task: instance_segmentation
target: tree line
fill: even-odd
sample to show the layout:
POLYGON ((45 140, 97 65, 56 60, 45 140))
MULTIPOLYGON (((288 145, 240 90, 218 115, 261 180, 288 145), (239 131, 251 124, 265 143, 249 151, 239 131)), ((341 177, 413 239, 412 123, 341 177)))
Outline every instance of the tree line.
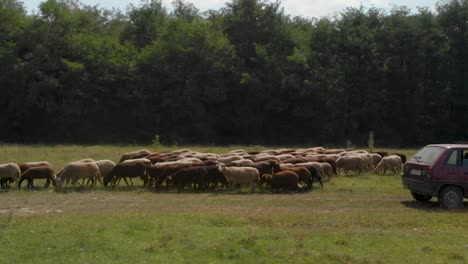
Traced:
POLYGON ((375 144, 381 146, 410 146, 436 142, 464 141, 468 134, 468 0, 454 0, 439 2, 433 10, 425 8, 413 12, 405 7, 396 7, 389 11, 372 8, 346 8, 333 17, 314 18, 296 17, 285 14, 280 2, 261 0, 230 0, 222 9, 200 12, 192 3, 176 0, 169 10, 158 0, 146 1, 137 6, 130 5, 125 12, 84 5, 74 0, 49 0, 41 3, 36 13, 28 14, 20 2, 13 0, 0 0, 0 141, 26 143, 149 143, 157 134, 163 144, 256 144, 279 145, 293 144, 340 145, 350 144, 365 145, 370 131, 375 134, 375 144))

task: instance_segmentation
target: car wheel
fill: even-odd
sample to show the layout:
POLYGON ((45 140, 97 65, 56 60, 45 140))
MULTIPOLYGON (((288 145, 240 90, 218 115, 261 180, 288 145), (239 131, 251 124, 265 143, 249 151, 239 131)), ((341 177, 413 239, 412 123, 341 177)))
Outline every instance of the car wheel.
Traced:
POLYGON ((429 201, 432 197, 433 196, 420 194, 413 192, 411 192, 411 194, 416 201, 424 202, 429 201))
POLYGON ((441 207, 445 209, 459 209, 463 208, 463 196, 462 191, 457 187, 453 186, 449 186, 444 188, 440 191, 438 199, 441 207))

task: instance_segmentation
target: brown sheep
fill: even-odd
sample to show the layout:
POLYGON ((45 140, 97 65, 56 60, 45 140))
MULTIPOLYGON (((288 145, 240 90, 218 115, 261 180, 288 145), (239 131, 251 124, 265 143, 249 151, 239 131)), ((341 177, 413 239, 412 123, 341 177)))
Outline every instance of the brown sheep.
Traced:
POLYGON ((299 183, 299 177, 296 173, 292 171, 286 170, 287 171, 282 171, 277 173, 273 173, 271 176, 271 191, 273 192, 277 192, 281 190, 286 191, 290 190, 293 191, 297 191, 301 189, 301 187, 299 183))
MULTIPOLYGON (((45 188, 47 188, 50 184, 51 181, 54 186, 57 186, 56 182, 55 173, 54 169, 52 167, 48 166, 35 166, 37 167, 32 167, 27 170, 23 173, 21 175, 18 181, 17 189, 21 189, 21 183, 25 180, 29 181, 28 182, 32 181, 31 182, 35 179, 46 179, 46 183, 44 187, 45 188)), ((28 188, 32 188, 32 187, 28 184, 28 188)))
POLYGON ((117 184, 122 177, 127 185, 129 185, 125 177, 129 177, 132 185, 133 185, 133 181, 130 179, 136 177, 140 177, 143 181, 143 186, 146 186, 148 179, 146 172, 147 168, 148 168, 147 163, 143 161, 144 162, 132 163, 120 163, 115 166, 104 179, 104 186, 107 187, 109 183, 112 183, 113 188, 117 184))
POLYGON ((152 154, 149 150, 145 149, 140 150, 124 153, 119 161, 120 162, 122 162, 126 160, 133 159, 142 158, 148 156, 152 154))
POLYGON ((193 183, 193 191, 198 184, 198 190, 207 190, 210 182, 209 177, 207 170, 203 167, 188 167, 178 170, 172 177, 172 181, 179 194, 186 186, 190 187, 193 183))

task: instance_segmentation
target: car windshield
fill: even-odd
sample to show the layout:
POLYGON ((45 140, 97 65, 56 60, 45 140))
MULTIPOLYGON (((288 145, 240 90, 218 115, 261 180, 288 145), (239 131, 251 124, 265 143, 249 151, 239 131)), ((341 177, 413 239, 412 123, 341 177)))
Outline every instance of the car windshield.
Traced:
POLYGON ((442 147, 432 146, 427 146, 418 151, 418 152, 412 159, 412 160, 420 163, 424 163, 433 164, 437 159, 445 150, 446 149, 442 147))

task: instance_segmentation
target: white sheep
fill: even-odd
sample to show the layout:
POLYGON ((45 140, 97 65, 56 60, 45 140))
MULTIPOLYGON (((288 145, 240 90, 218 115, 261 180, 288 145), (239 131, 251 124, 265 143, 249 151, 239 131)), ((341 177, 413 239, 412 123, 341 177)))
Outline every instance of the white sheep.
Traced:
POLYGON ((396 155, 392 155, 384 157, 382 159, 374 170, 374 173, 378 173, 383 172, 382 174, 385 174, 386 170, 388 169, 392 170, 395 174, 399 173, 401 170, 402 162, 400 157, 396 155))
POLYGON ((21 174, 21 173, 20 169, 18 165, 14 163, 7 163, 5 164, 1 164, 0 167, 0 180, 3 181, 9 181, 10 179, 14 181, 17 181, 19 178, 21 174))
POLYGON ((69 162, 65 167, 57 178, 57 182, 60 189, 65 181, 66 186, 70 180, 72 185, 75 185, 79 179, 88 179, 92 181, 91 186, 94 186, 97 179, 102 185, 101 176, 99 171, 99 167, 94 163, 89 163, 69 162))
POLYGON ((259 172, 256 168, 248 167, 226 167, 226 165, 222 163, 218 165, 218 169, 224 176, 229 186, 229 191, 231 191, 233 186, 238 185, 236 184, 243 185, 249 185, 251 193, 254 191, 255 187, 260 185, 260 177, 259 172))
POLYGON ((351 170, 355 171, 359 174, 365 170, 367 166, 366 161, 362 156, 352 155, 346 155, 348 156, 343 156, 336 160, 337 171, 338 170, 344 170, 346 175, 349 170, 351 170))
POLYGON ((146 149, 141 149, 143 150, 134 151, 123 154, 119 162, 122 162, 129 159, 132 159, 145 157, 150 155, 151 153, 150 151, 146 149))

